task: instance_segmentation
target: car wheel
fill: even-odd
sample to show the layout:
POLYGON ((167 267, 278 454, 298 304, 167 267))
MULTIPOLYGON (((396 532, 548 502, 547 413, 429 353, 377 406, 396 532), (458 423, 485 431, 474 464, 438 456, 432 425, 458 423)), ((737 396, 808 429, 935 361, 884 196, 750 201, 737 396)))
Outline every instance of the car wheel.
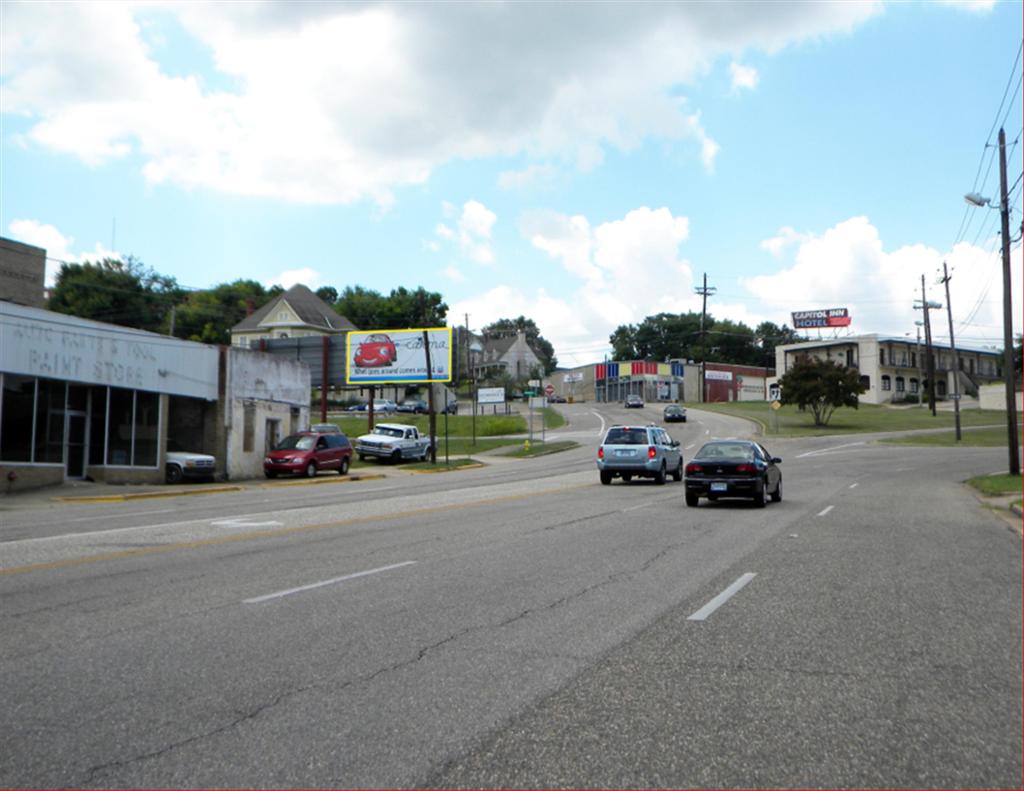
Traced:
POLYGON ((171 464, 166 466, 165 479, 167 484, 175 484, 180 483, 183 478, 183 471, 179 466, 171 464))
POLYGON ((391 464, 398 464, 401 459, 401 452, 397 449, 392 452, 390 458, 391 464))
POLYGON ((687 422, 687 418, 685 417, 684 416, 681 420, 681 422, 687 422))
POLYGON ((695 494, 687 493, 685 496, 685 502, 688 507, 697 507, 699 502, 699 496, 695 494))
POLYGON ((317 467, 315 463, 311 461, 305 468, 305 477, 310 478, 314 478, 317 474, 317 467))
POLYGON ((610 484, 613 476, 610 472, 602 471, 600 473, 600 478, 601 484, 606 485, 610 484))
POLYGON ((664 485, 666 482, 666 465, 663 461, 654 479, 657 485, 664 485))
POLYGON ((680 460, 675 471, 673 473, 673 479, 677 482, 683 481, 683 473, 684 471, 682 459, 681 457, 680 460))
POLYGON ((277 477, 277 473, 273 471, 266 470, 265 473, 265 477, 269 479, 273 479, 277 477))
POLYGON ((632 475, 628 474, 624 474, 621 476, 623 481, 627 483, 631 481, 632 479, 632 475))
POLYGON ((340 475, 344 475, 348 473, 349 469, 350 461, 348 457, 342 457, 338 471, 340 475))
POLYGON ((767 488, 767 481, 763 480, 759 491, 755 496, 753 500, 754 507, 764 508, 768 499, 767 488))
POLYGON ((771 496, 771 501, 777 503, 782 501, 782 496, 783 492, 782 487, 782 479, 780 478, 777 485, 775 492, 771 496))

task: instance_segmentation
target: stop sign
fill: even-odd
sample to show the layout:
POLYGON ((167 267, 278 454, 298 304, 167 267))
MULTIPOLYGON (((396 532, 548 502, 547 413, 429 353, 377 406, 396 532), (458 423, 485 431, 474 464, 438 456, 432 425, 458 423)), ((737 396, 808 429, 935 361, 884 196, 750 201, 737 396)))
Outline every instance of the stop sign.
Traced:
POLYGON ((547 396, 550 396, 554 394, 555 390, 554 386, 549 383, 544 387, 544 391, 547 396))

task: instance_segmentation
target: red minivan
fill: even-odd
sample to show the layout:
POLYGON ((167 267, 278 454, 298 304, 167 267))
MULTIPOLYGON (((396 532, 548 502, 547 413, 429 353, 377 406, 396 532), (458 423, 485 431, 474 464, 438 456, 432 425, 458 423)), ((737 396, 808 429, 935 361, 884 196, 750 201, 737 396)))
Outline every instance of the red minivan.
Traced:
POLYGON ((300 432, 286 437, 264 459, 264 472, 267 478, 273 478, 280 474, 300 474, 310 478, 315 477, 320 470, 336 470, 343 475, 348 472, 353 449, 345 433, 300 432))

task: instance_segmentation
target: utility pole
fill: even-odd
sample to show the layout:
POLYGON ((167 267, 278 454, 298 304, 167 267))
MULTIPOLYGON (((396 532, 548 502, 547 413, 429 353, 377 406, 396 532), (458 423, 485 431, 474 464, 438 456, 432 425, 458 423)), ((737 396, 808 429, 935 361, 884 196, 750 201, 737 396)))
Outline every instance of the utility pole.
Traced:
POLYGON ((924 273, 921 277, 922 298, 919 306, 915 305, 915 309, 922 309, 924 316, 926 351, 926 367, 928 379, 928 386, 929 406, 933 416, 936 416, 935 393, 935 370, 930 327, 929 308, 935 305, 927 301, 924 273))
POLYGON ((706 271, 703 275, 703 286, 694 289, 694 292, 702 296, 702 308, 700 328, 701 358, 699 368, 699 402, 705 402, 705 377, 704 373, 706 358, 705 336, 706 310, 708 296, 714 294, 717 289, 714 287, 708 287, 706 271))
POLYGON ((917 333, 916 358, 916 367, 918 375, 918 385, 917 389, 918 401, 918 406, 923 405, 923 381, 921 361, 921 328, 923 325, 923 321, 915 321, 917 333))
POLYGON ((960 441, 962 437, 961 431, 959 377, 960 370, 959 356, 955 346, 954 332, 951 307, 949 282, 951 278, 949 274, 947 264, 943 261, 943 277, 940 281, 945 284, 946 303, 950 337, 950 342, 953 358, 953 392, 955 420, 955 433, 956 441, 960 441))
POLYGON ((1009 474, 1020 475, 1020 467, 1016 407, 1015 364, 1013 348, 1013 325, 1010 258, 1009 211, 1007 190, 1006 142, 1004 129, 1001 128, 998 135, 1000 162, 1000 200, 1002 247, 1003 279, 1004 347, 1004 369, 1009 455, 1009 474))

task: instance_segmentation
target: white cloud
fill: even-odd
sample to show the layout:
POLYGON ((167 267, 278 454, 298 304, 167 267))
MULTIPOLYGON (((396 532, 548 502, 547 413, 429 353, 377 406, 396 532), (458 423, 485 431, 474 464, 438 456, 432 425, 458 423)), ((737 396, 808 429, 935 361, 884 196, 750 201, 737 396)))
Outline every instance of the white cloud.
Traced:
POLYGON ((810 235, 797 233, 793 228, 787 226, 780 229, 776 236, 762 241, 759 246, 768 252, 774 257, 778 258, 782 255, 786 248, 810 239, 810 235))
POLYGON ((46 249, 47 258, 45 272, 45 284, 49 287, 54 285, 56 277, 62 263, 98 262, 106 258, 122 259, 121 254, 110 250, 99 243, 95 244, 94 249, 89 252, 74 252, 74 237, 66 236, 55 226, 28 219, 15 219, 8 226, 11 237, 26 244, 46 249))
POLYGON ((849 31, 879 11, 879 3, 773 3, 767 13, 736 14, 732 4, 606 4, 454 3, 445 4, 309 3, 80 3, 5 3, 0 45, 4 53, 0 107, 29 120, 26 142, 70 154, 94 166, 131 155, 137 157, 148 181, 310 203, 370 200, 387 209, 395 188, 424 183, 434 168, 448 161, 519 155, 570 162, 583 170, 600 165, 608 148, 631 150, 650 138, 696 146, 709 168, 718 148, 678 90, 706 72, 709 64, 726 53, 755 50, 770 53, 807 39, 849 31), (158 62, 159 25, 163 14, 172 14, 210 55, 218 72, 170 76, 158 62), (239 86, 233 91, 206 87, 221 84, 239 86))
POLYGON ((286 290, 297 284, 302 284, 314 291, 324 285, 321 274, 311 268, 307 267, 293 270, 286 270, 270 280, 266 281, 265 285, 270 286, 278 285, 282 287, 286 290))
POLYGON ((734 62, 730 64, 730 71, 732 82, 732 87, 734 91, 738 91, 742 89, 753 89, 757 87, 759 80, 759 76, 758 71, 754 68, 734 62))
POLYGON ((444 276, 451 281, 456 283, 460 283, 466 280, 465 276, 458 268, 453 265, 448 265, 443 271, 444 276))
POLYGON ((498 185, 500 189, 509 191, 542 188, 552 184, 557 174, 556 168, 548 164, 542 165, 532 165, 522 170, 516 171, 502 171, 498 177, 498 185))
POLYGON ((469 200, 463 206, 459 215, 458 209, 448 202, 443 202, 442 211, 445 217, 457 218, 455 230, 442 222, 435 225, 435 235, 440 239, 450 243, 456 243, 463 256, 474 262, 487 265, 494 264, 495 258, 491 243, 493 229, 498 217, 479 201, 469 200))
MULTIPOLYGON (((774 274, 740 279, 746 290, 760 301, 763 314, 773 321, 790 323, 791 311, 835 307, 848 307, 852 318, 851 332, 899 335, 916 332, 914 323, 921 316, 912 306, 921 296, 921 274, 925 275, 928 299, 946 303, 943 287, 935 282, 945 260, 952 271, 951 294, 955 326, 967 322, 957 333, 959 343, 968 346, 994 342, 1001 345, 1001 262, 996 241, 984 248, 963 242, 946 253, 923 245, 906 246, 887 252, 877 230, 866 217, 853 217, 819 234, 798 234, 785 227, 777 238, 762 243, 762 247, 773 251, 772 244, 782 239, 785 244, 798 244, 790 266, 774 274)), ((1021 294, 1021 247, 1013 249, 1014 294, 1021 294)), ((937 314, 933 330, 937 338, 949 338, 945 313, 937 314)), ((1020 315, 1016 315, 1016 332, 1020 331, 1020 315)))
POLYGON ((989 13, 995 6, 997 0, 939 0, 939 4, 975 13, 989 13))
POLYGON ((621 219, 593 226, 585 216, 567 216, 551 212, 535 212, 521 218, 520 232, 536 247, 545 252, 580 282, 573 291, 556 296, 541 288, 531 292, 502 285, 452 306, 453 315, 470 314, 478 327, 498 319, 526 315, 534 319, 545 338, 552 342, 561 361, 566 364, 589 362, 599 358, 609 335, 620 325, 642 321, 644 317, 661 312, 682 312, 699 308, 699 299, 693 292, 693 278, 690 263, 679 257, 679 247, 689 236, 688 218, 674 216, 667 208, 653 209, 644 206, 628 213, 621 219))

